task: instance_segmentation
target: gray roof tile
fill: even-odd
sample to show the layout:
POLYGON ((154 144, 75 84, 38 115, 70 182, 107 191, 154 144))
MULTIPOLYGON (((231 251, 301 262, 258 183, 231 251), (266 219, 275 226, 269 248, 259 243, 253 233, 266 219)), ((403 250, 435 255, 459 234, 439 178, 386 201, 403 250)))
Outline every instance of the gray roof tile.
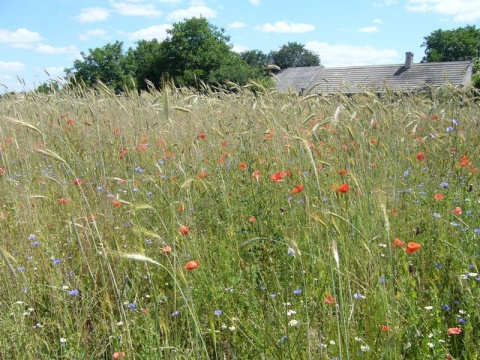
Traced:
POLYGON ((471 79, 473 63, 469 61, 458 61, 454 62, 420 63, 413 64, 408 70, 403 64, 391 65, 380 65, 326 68, 322 66, 310 67, 288 68, 277 74, 277 90, 282 91, 289 91, 300 92, 312 88, 312 92, 319 92, 334 93, 340 91, 346 93, 355 93, 365 91, 383 91, 386 85, 391 89, 397 91, 414 91, 429 86, 440 86, 450 84, 454 86, 465 86, 469 84, 471 79))

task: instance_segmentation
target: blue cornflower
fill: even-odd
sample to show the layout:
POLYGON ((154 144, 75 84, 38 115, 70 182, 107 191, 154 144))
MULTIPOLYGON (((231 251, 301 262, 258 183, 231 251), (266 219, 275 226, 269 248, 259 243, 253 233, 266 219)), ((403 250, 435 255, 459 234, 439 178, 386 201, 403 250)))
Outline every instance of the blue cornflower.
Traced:
POLYGON ((26 269, 26 267, 24 266, 22 266, 17 269, 19 272, 24 272, 26 269))
POLYGON ((135 171, 140 173, 144 171, 143 170, 141 167, 137 167, 136 166, 135 171))
POLYGON ((128 303, 127 306, 128 309, 132 310, 136 310, 136 306, 135 303, 128 303))
POLYGON ((70 296, 77 296, 79 294, 79 290, 78 289, 74 289, 68 292, 69 297, 70 296))
POLYGON ((446 128, 446 132, 453 132, 454 130, 454 128, 450 126, 446 128))
POLYGON ((433 216, 438 219, 439 218, 442 216, 438 213, 434 213, 433 216))
POLYGON ((403 175, 406 179, 410 174, 408 170, 406 170, 403 175))
POLYGON ((445 188, 449 187, 449 183, 447 182, 443 182, 439 184, 441 185, 440 186, 445 188))
POLYGON ((54 265, 59 265, 61 261, 60 259, 54 259, 53 262, 54 265))
POLYGON ((221 310, 215 310, 214 313, 215 316, 219 316, 223 314, 223 311, 221 310))
POLYGON ((449 304, 444 304, 443 306, 442 304, 442 309, 447 312, 451 310, 451 306, 447 305, 449 304))
POLYGON ((480 228, 476 228, 475 230, 474 228, 474 233, 476 234, 480 234, 480 228))
POLYGON ((33 240, 37 237, 33 234, 30 234, 28 237, 29 240, 33 240))
POLYGON ((379 277, 378 280, 379 283, 386 283, 387 281, 388 280, 384 277, 379 277))
POLYGON ((460 317, 458 321, 460 325, 464 325, 467 321, 465 318, 460 317))
POLYGON ((302 290, 300 289, 296 289, 295 291, 294 289, 294 294, 297 295, 301 294, 302 292, 302 290))
POLYGON ((360 293, 356 293, 353 295, 355 299, 365 299, 366 297, 360 293))
POLYGON ((179 312, 181 311, 177 310, 175 311, 170 315, 173 317, 175 317, 179 315, 181 313, 179 312))

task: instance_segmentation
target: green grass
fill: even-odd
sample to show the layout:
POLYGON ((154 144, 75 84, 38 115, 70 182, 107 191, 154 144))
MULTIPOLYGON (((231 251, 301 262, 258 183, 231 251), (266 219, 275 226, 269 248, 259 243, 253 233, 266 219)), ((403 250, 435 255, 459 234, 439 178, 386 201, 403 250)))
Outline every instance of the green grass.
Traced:
POLYGON ((246 89, 198 95, 182 89, 115 97, 103 89, 96 95, 87 91, 62 95, 26 94, 0 99, 0 244, 3 285, 0 294, 0 359, 112 359, 114 352, 125 352, 125 359, 447 359, 475 359, 480 357, 480 330, 479 287, 480 191, 479 105, 469 94, 450 90, 416 95, 299 96, 265 91, 255 94, 246 89), (404 250, 411 241, 423 247, 410 254, 404 250), (195 259, 201 264, 191 271, 183 266, 195 259), (270 176, 283 170, 283 181, 273 181, 270 176), (336 190, 344 183, 350 187, 344 194, 336 190), (459 327, 461 334, 449 334, 447 329, 459 327), (406 245, 391 247, 397 237, 406 245), (291 193, 297 185, 303 185, 301 192, 291 193))

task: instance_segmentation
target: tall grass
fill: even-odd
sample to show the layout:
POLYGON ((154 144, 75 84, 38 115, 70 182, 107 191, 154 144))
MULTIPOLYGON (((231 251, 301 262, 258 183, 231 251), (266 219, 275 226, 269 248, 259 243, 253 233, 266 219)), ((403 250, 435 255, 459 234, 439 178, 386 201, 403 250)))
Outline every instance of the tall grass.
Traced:
POLYGON ((1 294, 0 359, 109 359, 123 356, 130 359, 381 359, 474 359, 480 357, 479 261, 480 217, 479 176, 479 105, 469 94, 450 90, 405 96, 387 93, 380 97, 367 93, 353 97, 283 94, 260 88, 255 92, 237 87, 234 91, 194 93, 184 89, 116 96, 104 89, 50 95, 24 94, 0 99, 0 243, 3 283, 1 294), (190 271, 184 266, 195 259, 200 265, 190 271), (422 248, 408 252, 417 243, 422 248))

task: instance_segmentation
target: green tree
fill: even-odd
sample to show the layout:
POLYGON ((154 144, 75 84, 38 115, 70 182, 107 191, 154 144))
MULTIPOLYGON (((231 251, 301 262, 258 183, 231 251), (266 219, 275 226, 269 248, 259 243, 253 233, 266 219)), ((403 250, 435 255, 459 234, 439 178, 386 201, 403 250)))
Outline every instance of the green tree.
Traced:
POLYGON ((89 49, 88 55, 81 51, 82 60, 75 60, 73 67, 65 70, 68 79, 73 75, 77 81, 81 80, 88 85, 94 85, 98 80, 118 92, 122 91, 127 84, 133 85, 128 81, 134 73, 135 67, 133 63, 127 61, 122 48, 124 43, 117 41, 111 45, 110 43, 101 48, 89 49))
POLYGON ((462 28, 462 27, 452 30, 443 30, 439 29, 434 31, 428 36, 424 37, 424 42, 421 47, 425 47, 425 55, 421 62, 465 61, 475 60, 473 69, 472 82, 475 87, 480 88, 480 30, 474 26, 468 25, 462 28))
POLYGON ((60 87, 58 83, 59 82, 52 80, 54 81, 43 82, 42 84, 35 88, 35 92, 46 94, 50 94, 61 91, 60 90, 60 87))
POLYGON ((241 53, 240 52, 240 57, 247 62, 250 66, 257 67, 265 67, 268 63, 269 62, 269 58, 268 54, 266 54, 259 50, 249 50, 241 53))
POLYGON ((230 64, 232 57, 231 45, 227 42, 231 39, 225 34, 224 29, 220 29, 210 24, 204 17, 188 19, 182 22, 173 24, 173 28, 166 31, 170 35, 162 42, 162 54, 158 66, 162 68, 169 76, 174 78, 176 83, 183 86, 198 86, 197 80, 200 80, 206 83, 209 79, 210 73, 219 69, 223 65, 230 64))
POLYGON ((283 46, 277 51, 272 51, 269 55, 272 63, 278 66, 282 69, 293 67, 299 67, 320 66, 320 59, 319 55, 312 51, 305 49, 305 45, 300 44, 296 42, 288 42, 288 44, 283 46))
POLYGON ((480 29, 478 29, 474 26, 467 25, 466 27, 462 27, 452 30, 443 30, 439 29, 434 31, 429 35, 425 37, 422 47, 425 47, 425 55, 422 60, 422 62, 435 62, 472 60, 480 56, 480 29))
POLYGON ((162 43, 155 39, 149 41, 145 40, 139 40, 135 49, 129 48, 126 55, 126 62, 131 68, 133 70, 137 88, 140 89, 147 89, 148 87, 145 80, 150 80, 157 88, 160 84, 163 70, 161 66, 162 43))

